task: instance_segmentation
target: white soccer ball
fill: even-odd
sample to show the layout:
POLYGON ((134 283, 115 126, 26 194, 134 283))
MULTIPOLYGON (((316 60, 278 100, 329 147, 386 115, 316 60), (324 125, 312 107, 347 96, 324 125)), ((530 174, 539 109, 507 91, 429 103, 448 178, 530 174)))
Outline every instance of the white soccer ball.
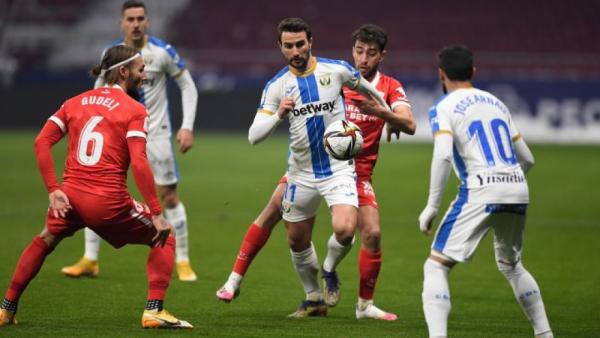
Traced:
POLYGON ((362 130, 355 124, 349 121, 341 120, 337 120, 329 125, 324 132, 324 145, 328 153, 334 158, 340 160, 348 160, 356 156, 362 148, 363 142, 362 130))

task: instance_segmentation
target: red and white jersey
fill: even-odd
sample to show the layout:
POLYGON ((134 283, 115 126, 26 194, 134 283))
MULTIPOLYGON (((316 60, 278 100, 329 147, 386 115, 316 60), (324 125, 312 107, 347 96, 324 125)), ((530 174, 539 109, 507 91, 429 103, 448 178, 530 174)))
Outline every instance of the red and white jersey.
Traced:
MULTIPOLYGON (((363 147, 361 151, 356 158, 356 172, 359 178, 363 180, 370 180, 377 160, 379 145, 385 121, 378 117, 362 113, 358 107, 354 105, 353 100, 360 101, 364 99, 358 92, 343 87, 346 107, 346 116, 348 120, 353 122, 361 128, 364 140, 363 147)), ((392 110, 399 105, 411 106, 400 82, 384 74, 377 72, 371 83, 383 96, 384 100, 388 103, 392 110)))
POLYGON ((63 184, 71 186, 89 193, 106 196, 116 196, 120 200, 123 196, 128 195, 126 181, 130 158, 127 137, 141 137, 146 138, 147 131, 148 115, 146 108, 140 103, 128 96, 118 85, 111 87, 103 87, 91 90, 67 100, 56 113, 48 119, 59 126, 63 133, 68 133, 68 149, 63 180, 63 184))

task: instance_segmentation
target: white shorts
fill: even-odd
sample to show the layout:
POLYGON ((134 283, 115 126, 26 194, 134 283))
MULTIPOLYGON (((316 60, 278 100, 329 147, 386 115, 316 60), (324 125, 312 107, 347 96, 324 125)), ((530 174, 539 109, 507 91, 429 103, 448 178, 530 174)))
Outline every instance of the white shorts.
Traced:
POLYGON ((147 155, 150 166, 154 176, 155 185, 166 186, 176 184, 179 179, 179 173, 174 152, 170 138, 154 138, 156 139, 149 138, 147 141, 147 155))
POLYGON ((299 222, 310 218, 316 215, 322 197, 326 200, 328 207, 339 204, 344 204, 353 206, 358 208, 358 200, 356 184, 356 179, 354 175, 339 175, 320 180, 305 180, 292 177, 288 173, 286 187, 282 202, 282 213, 283 219, 289 222, 299 222))
POLYGON ((494 228, 494 244, 496 260, 508 264, 515 264, 521 259, 527 204, 492 204, 472 203, 464 202, 468 199, 459 197, 452 203, 438 229, 431 248, 458 262, 470 261, 475 250, 490 228, 494 228))

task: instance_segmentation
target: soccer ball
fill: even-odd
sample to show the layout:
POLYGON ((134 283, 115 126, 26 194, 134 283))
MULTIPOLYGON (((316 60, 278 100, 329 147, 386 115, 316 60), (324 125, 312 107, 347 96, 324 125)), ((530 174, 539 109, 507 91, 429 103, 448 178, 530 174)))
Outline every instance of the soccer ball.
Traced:
POLYGON ((363 138, 361 129, 355 124, 349 121, 341 120, 337 120, 329 125, 324 132, 324 145, 328 153, 334 158, 340 160, 348 160, 356 156, 361 150, 363 143, 363 138))

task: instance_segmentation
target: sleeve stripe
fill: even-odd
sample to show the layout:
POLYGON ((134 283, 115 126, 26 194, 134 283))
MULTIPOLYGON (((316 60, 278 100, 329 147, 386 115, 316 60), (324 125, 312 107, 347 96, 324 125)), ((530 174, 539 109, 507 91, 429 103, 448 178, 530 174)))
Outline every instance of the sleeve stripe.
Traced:
POLYGON ((270 116, 274 114, 275 113, 269 110, 263 109, 259 109, 258 111, 257 109, 257 114, 260 113, 262 113, 270 116))
POLYGON ((520 134, 518 134, 512 138, 513 143, 514 142, 522 138, 522 135, 520 134))
POLYGON ((126 135, 126 138, 135 137, 139 137, 146 138, 146 134, 144 132, 138 131, 128 131, 126 135))
POLYGON ((173 79, 176 79, 182 76, 184 73, 186 69, 184 68, 174 76, 173 75, 173 79))
POLYGON ((56 123, 63 133, 67 130, 66 129, 64 122, 57 117, 56 116, 52 116, 48 119, 53 122, 56 123))
POLYGON ((454 134, 450 131, 446 130, 441 130, 441 129, 434 132, 434 136, 440 135, 441 134, 445 134, 452 135, 454 134))
POLYGON ((396 108, 397 106, 402 105, 408 107, 408 108, 412 108, 410 104, 408 102, 404 101, 396 101, 392 103, 391 108, 392 110, 396 108))

